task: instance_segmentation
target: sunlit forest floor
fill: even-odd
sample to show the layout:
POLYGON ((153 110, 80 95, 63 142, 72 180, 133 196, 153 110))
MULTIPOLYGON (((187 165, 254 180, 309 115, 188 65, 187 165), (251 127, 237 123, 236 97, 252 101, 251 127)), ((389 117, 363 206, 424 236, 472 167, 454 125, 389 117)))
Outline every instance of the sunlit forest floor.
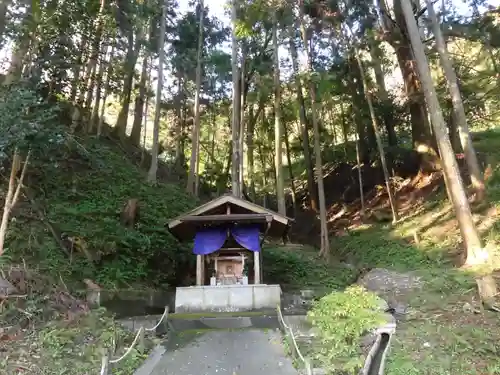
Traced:
MULTIPOLYGON (((401 217, 397 225, 389 225, 390 212, 386 195, 383 187, 376 188, 367 199, 367 218, 362 219, 359 213, 359 200, 349 205, 335 204, 330 209, 331 244, 334 264, 340 260, 354 265, 359 272, 365 269, 382 268, 404 272, 412 272, 421 277, 424 283, 422 288, 397 297, 410 305, 408 316, 399 322, 386 370, 388 375, 411 375, 415 374, 444 375, 450 374, 480 375, 500 373, 500 330, 498 326, 499 313, 484 310, 478 299, 474 275, 456 267, 462 260, 463 252, 457 223, 443 185, 441 174, 437 172, 428 176, 419 175, 396 183, 398 201, 401 217)), ((488 131, 474 134, 476 149, 487 156, 486 164, 491 169, 487 180, 488 194, 487 201, 479 204, 472 203, 474 219, 487 247, 498 262, 497 248, 500 241, 500 223, 499 219, 500 199, 500 132, 488 131)), ((327 284, 335 284, 332 274, 339 276, 339 284, 348 281, 352 275, 346 275, 346 271, 338 272, 334 269, 325 279, 327 284)), ((315 283, 319 283, 317 272, 312 274, 315 283)))

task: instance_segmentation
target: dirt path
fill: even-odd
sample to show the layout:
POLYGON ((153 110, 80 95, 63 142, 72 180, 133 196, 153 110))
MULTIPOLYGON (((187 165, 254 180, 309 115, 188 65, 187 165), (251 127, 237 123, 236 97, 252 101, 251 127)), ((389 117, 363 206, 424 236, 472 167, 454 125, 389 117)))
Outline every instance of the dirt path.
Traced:
POLYGON ((237 330, 233 331, 211 331, 201 334, 183 334, 171 343, 163 357, 157 365, 151 375, 253 375, 262 374, 285 375, 298 375, 297 370, 293 367, 291 359, 287 357, 284 351, 281 334, 277 331, 267 330, 237 330))

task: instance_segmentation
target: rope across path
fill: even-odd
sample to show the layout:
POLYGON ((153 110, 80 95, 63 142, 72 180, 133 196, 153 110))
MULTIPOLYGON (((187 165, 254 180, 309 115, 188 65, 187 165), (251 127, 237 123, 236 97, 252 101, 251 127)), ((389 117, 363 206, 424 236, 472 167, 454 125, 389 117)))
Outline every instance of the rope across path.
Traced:
POLYGON ((164 312, 156 325, 150 328, 146 328, 142 326, 138 329, 134 339, 132 343, 128 348, 123 355, 118 358, 114 359, 110 359, 110 354, 108 350, 103 356, 102 361, 100 375, 106 375, 110 374, 110 365, 117 364, 123 360, 131 353, 133 349, 139 345, 144 350, 144 341, 146 332, 156 332, 157 328, 168 319, 168 315, 169 311, 168 307, 165 307, 164 312))

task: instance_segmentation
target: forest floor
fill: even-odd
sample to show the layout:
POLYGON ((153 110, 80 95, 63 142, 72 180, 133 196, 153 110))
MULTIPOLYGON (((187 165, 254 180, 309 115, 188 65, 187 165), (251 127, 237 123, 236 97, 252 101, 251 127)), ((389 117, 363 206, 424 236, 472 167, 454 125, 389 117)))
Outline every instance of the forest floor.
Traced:
MULTIPOLYGON (((387 375, 447 375, 456 374, 473 375, 500 374, 500 330, 498 326, 499 313, 484 310, 477 295, 474 274, 456 267, 463 258, 463 251, 456 219, 446 195, 441 174, 437 172, 430 175, 420 175, 405 179, 399 179, 395 185, 400 215, 400 219, 396 225, 390 224, 390 210, 384 187, 379 185, 367 196, 365 217, 360 216, 360 200, 349 203, 336 203, 331 206, 329 211, 333 264, 342 261, 354 265, 357 273, 374 268, 383 268, 404 273, 410 272, 420 277, 423 282, 422 288, 398 297, 410 306, 408 316, 399 322, 386 370, 387 375)), ((477 150, 488 155, 489 174, 487 182, 488 196, 485 203, 472 204, 474 220, 488 249, 492 251, 495 261, 500 258, 497 250, 500 244, 500 154, 495 150, 500 150, 500 132, 490 131, 473 135, 477 150)), ((340 275, 340 280, 347 280, 345 273, 340 275)), ((326 283, 335 284, 329 276, 326 283)), ((317 274, 311 277, 318 283, 317 274)))

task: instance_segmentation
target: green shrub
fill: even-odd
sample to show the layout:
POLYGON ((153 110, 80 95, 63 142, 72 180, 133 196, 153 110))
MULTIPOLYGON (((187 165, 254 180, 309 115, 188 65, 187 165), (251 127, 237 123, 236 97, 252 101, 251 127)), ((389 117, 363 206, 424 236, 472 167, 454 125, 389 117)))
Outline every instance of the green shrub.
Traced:
POLYGON ((321 344, 315 354, 316 360, 320 362, 323 368, 329 372, 338 371, 343 371, 349 374, 355 374, 363 364, 364 359, 360 349, 360 345, 362 336, 384 323, 384 317, 380 309, 380 299, 374 294, 357 285, 348 288, 343 292, 334 292, 327 295, 315 302, 312 309, 308 314, 308 319, 318 330, 321 344))
POLYGON ((357 275, 355 270, 336 264, 327 264, 315 254, 305 248, 295 249, 284 247, 267 247, 263 249, 263 271, 266 282, 279 284, 293 288, 312 287, 319 287, 331 291, 331 289, 341 289, 354 282, 357 275))

